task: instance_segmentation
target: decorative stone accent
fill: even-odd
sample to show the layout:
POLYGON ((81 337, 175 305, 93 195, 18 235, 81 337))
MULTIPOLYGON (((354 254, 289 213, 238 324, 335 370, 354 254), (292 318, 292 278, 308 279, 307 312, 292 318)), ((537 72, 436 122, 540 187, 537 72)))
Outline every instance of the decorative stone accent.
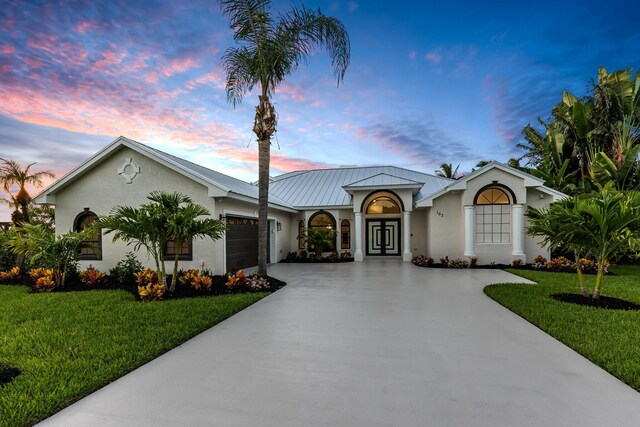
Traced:
POLYGON ((124 179, 127 184, 131 184, 136 175, 140 173, 140 167, 134 162, 132 158, 127 157, 122 165, 117 170, 119 175, 124 179))

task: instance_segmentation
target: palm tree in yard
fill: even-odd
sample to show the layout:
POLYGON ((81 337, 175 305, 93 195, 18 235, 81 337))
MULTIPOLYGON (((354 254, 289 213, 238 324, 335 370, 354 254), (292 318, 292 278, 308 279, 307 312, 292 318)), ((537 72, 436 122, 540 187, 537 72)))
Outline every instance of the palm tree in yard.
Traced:
POLYGON ((19 163, 13 160, 8 160, 0 158, 2 165, 0 165, 0 183, 5 191, 9 196, 9 200, 1 199, 8 203, 15 210, 12 214, 12 220, 14 224, 19 225, 29 221, 29 209, 32 199, 25 187, 30 184, 39 187, 43 186, 43 178, 56 178, 50 171, 31 172, 30 169, 36 163, 32 163, 23 168, 19 163), (13 194, 10 191, 13 185, 18 185, 17 193, 13 194))
POLYGON ((227 77, 226 85, 227 99, 235 107, 252 89, 257 88, 259 101, 255 114, 253 130, 258 139, 259 195, 259 225, 258 274, 267 274, 267 252, 269 171, 271 138, 276 130, 277 118, 274 106, 270 101, 279 85, 306 60, 317 48, 325 48, 329 55, 338 84, 342 82, 350 60, 350 48, 349 37, 343 24, 335 18, 326 16, 319 10, 309 10, 293 5, 291 9, 275 18, 271 12, 269 0, 221 0, 222 13, 228 18, 237 46, 227 49, 223 57, 223 64, 227 77))

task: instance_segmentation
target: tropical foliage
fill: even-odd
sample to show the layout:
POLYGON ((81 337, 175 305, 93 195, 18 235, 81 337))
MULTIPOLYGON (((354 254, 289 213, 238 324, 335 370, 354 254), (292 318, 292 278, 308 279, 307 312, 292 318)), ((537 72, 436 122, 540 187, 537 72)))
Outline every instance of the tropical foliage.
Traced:
POLYGON ((317 260, 322 259, 322 252, 332 247, 335 242, 335 239, 337 234, 335 230, 323 228, 307 228, 302 236, 298 236, 299 239, 303 239, 308 250, 314 252, 317 260))
POLYGON ((104 229, 105 234, 114 233, 113 241, 121 240, 129 244, 133 244, 135 251, 143 247, 154 261, 160 284, 166 287, 167 283, 165 265, 163 258, 165 250, 169 241, 173 242, 176 249, 173 268, 173 279, 169 291, 174 292, 178 276, 179 248, 194 239, 208 237, 216 241, 222 236, 226 228, 224 224, 218 220, 204 217, 210 216, 210 212, 203 206, 195 203, 188 196, 178 193, 153 192, 147 198, 151 201, 136 208, 125 206, 119 206, 113 209, 110 215, 96 222, 96 226, 104 229))
POLYGON ((53 270, 52 276, 56 287, 64 287, 68 274, 73 271, 77 271, 77 262, 82 248, 87 246, 86 242, 94 230, 86 230, 79 232, 69 232, 57 235, 52 231, 39 224, 23 223, 21 232, 13 232, 8 244, 15 255, 24 258, 25 264, 42 267, 53 270))
POLYGON ((226 84, 227 99, 235 107, 248 93, 257 87, 259 102, 255 114, 253 130, 258 139, 259 191, 259 226, 258 273, 267 275, 267 241, 268 225, 267 221, 271 138, 276 131, 277 119, 276 111, 270 99, 280 84, 303 64, 319 48, 323 48, 328 52, 337 82, 342 82, 350 60, 350 48, 349 37, 343 24, 335 18, 326 16, 319 10, 311 10, 293 5, 291 9, 275 17, 270 9, 270 0, 221 0, 222 13, 228 18, 237 45, 226 50, 223 59, 223 66, 227 75, 226 84))
MULTIPOLYGON (((561 246, 574 251, 577 260, 582 256, 591 255, 597 263, 597 274, 595 286, 591 298, 598 299, 600 295, 604 271, 608 261, 613 258, 640 248, 640 191, 618 191, 611 184, 581 198, 568 198, 552 204, 549 208, 539 209, 528 207, 527 212, 529 223, 527 230, 528 234, 542 238, 543 243, 553 248, 561 246)), ((576 265, 582 296, 589 296, 582 276, 582 266, 579 261, 576 265)))
POLYGON ((8 199, 0 199, 2 201, 9 204, 13 211, 11 218, 15 226, 30 221, 30 215, 29 210, 32 199, 25 186, 32 185, 38 188, 42 186, 44 178, 56 178, 50 171, 30 172, 35 163, 28 164, 26 167, 22 167, 19 163, 13 160, 4 159, 0 158, 1 163, 0 168, 0 184, 5 192, 8 194, 8 199), (12 192, 14 187, 18 188, 12 192))
POLYGON ((464 175, 458 174, 458 170, 460 166, 459 163, 454 169, 452 163, 442 163, 439 169, 435 170, 436 177, 437 176, 452 179, 459 179, 464 175))
POLYGON ((550 122, 539 121, 543 127, 543 133, 528 124, 523 131, 526 142, 518 146, 526 151, 524 159, 531 172, 545 180, 545 184, 569 194, 585 193, 611 182, 619 190, 636 189, 640 183, 640 169, 638 165, 638 157, 640 137, 640 82, 639 73, 633 74, 631 69, 609 73, 606 69, 600 68, 589 95, 579 98, 565 90, 560 102, 553 108, 550 122))

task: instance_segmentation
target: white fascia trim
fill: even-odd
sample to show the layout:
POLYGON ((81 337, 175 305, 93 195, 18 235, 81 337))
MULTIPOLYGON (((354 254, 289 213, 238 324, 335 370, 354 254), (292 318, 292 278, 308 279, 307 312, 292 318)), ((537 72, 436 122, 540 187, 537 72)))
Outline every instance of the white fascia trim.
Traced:
POLYGON ((210 196, 215 197, 225 196, 230 190, 198 174, 186 170, 179 164, 169 159, 158 155, 143 145, 133 141, 125 137, 121 136, 82 163, 77 167, 58 180, 34 197, 34 201, 39 204, 46 203, 51 204, 55 204, 55 193, 65 187, 70 183, 81 176, 96 164, 122 146, 124 146, 161 164, 176 172, 193 180, 208 188, 208 192, 210 196))

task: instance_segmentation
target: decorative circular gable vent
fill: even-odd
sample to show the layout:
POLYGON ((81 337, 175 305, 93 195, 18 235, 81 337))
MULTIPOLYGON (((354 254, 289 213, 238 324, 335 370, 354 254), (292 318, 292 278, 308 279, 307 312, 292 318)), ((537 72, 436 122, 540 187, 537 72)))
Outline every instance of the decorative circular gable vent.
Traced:
POLYGON ((127 157, 122 165, 118 169, 118 174, 124 179, 127 184, 131 184, 136 175, 140 173, 140 167, 129 157, 127 157))

